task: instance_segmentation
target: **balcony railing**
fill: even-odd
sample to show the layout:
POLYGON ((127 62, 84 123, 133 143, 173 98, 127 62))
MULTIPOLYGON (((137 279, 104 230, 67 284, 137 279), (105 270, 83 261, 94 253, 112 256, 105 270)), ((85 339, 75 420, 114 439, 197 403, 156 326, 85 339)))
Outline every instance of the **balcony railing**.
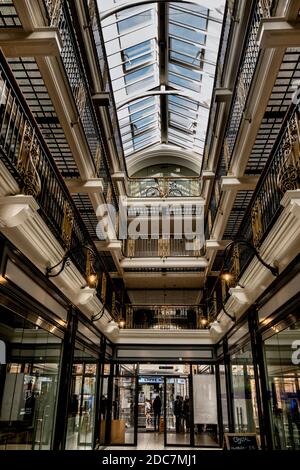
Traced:
POLYGON ((271 16, 273 0, 257 0, 254 4, 252 11, 247 37, 235 87, 236 92, 233 97, 229 117, 227 123, 224 140, 220 156, 218 168, 216 174, 212 196, 212 204, 209 204, 213 207, 211 215, 212 219, 212 227, 217 213, 221 195, 220 186, 220 180, 221 176, 226 175, 230 167, 233 153, 244 114, 247 103, 249 93, 261 52, 256 39, 259 27, 262 20, 271 16))
POLYGON ((82 125, 86 138, 97 176, 103 178, 104 182, 104 194, 106 198, 111 198, 108 202, 113 203, 117 208, 117 201, 111 180, 100 131, 97 121, 89 84, 83 61, 81 55, 79 46, 74 29, 67 2, 59 0, 44 0, 45 9, 47 13, 49 26, 57 27, 59 32, 62 44, 61 57, 62 61, 69 84, 72 91, 78 114, 78 120, 82 125))
MULTIPOLYGON (((238 238, 250 240, 256 248, 259 248, 279 214, 284 209, 280 203, 286 191, 300 189, 300 114, 298 109, 293 104, 286 117, 283 125, 271 152, 269 160, 261 176, 247 211, 241 224, 241 228, 238 234, 238 238)), ((241 263, 241 272, 250 257, 245 256, 241 263)))
POLYGON ((198 305, 186 305, 182 306, 166 305, 156 305, 152 306, 146 305, 126 305, 126 311, 125 328, 142 329, 166 329, 170 330, 193 329, 203 329, 207 328, 207 323, 201 307, 198 305))
MULTIPOLYGON (((240 226, 241 227, 237 235, 237 239, 247 240, 259 249, 283 209, 281 201, 286 191, 300 189, 300 114, 298 109, 293 104, 286 116, 280 132, 271 152, 269 160, 261 176, 251 201, 240 226)), ((225 268, 231 271, 232 277, 231 284, 236 285, 251 260, 253 256, 253 251, 248 247, 241 244, 235 248, 232 258, 228 260, 229 265, 225 268)), ((214 288, 220 293, 214 297, 220 301, 216 301, 217 306, 215 309, 217 313, 222 308, 222 302, 226 302, 230 285, 219 282, 214 288)), ((209 296, 213 299, 213 293, 209 296)))
MULTIPOLYGON (((0 54, 0 158, 17 182, 22 194, 34 196, 39 206, 39 213, 54 235, 66 251, 77 251, 72 259, 82 274, 86 274, 89 253, 82 247, 89 245, 97 255, 97 251, 87 230, 60 174, 40 131, 2 53, 0 54)), ((94 260, 94 266, 102 282, 99 286, 99 295, 106 305, 108 309, 112 309, 114 288, 111 280, 106 272, 105 263, 98 254, 94 260)))
POLYGON ((204 247, 201 247, 199 238, 194 240, 168 238, 150 239, 140 239, 129 239, 125 240, 123 250, 124 256, 131 258, 146 258, 157 257, 161 258, 174 257, 199 257, 204 255, 204 247))
POLYGON ((129 178, 127 181, 127 191, 129 197, 140 198, 155 198, 198 197, 201 195, 202 181, 199 177, 158 177, 156 178, 129 178))

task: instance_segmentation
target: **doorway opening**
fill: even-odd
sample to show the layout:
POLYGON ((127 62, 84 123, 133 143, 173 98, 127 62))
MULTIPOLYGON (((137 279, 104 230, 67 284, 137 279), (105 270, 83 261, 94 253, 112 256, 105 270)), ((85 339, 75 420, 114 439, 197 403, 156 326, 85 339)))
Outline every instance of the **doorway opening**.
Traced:
POLYGON ((174 447, 220 447, 220 429, 217 400, 216 375, 216 369, 214 365, 190 364, 186 363, 168 364, 118 364, 109 365, 109 374, 103 376, 101 396, 101 424, 100 443, 107 446, 134 446, 140 449, 162 449, 167 446, 174 447))

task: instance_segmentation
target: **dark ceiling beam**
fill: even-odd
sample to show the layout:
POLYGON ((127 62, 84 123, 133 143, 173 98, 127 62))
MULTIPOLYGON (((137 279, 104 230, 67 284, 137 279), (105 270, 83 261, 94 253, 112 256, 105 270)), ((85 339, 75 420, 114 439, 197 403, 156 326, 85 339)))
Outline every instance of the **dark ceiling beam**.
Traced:
MULTIPOLYGON (((167 87, 168 73, 167 67, 168 63, 168 7, 166 3, 158 3, 158 36, 159 58, 159 67, 160 87, 167 87)), ((168 111, 167 106, 168 102, 166 94, 160 94, 161 132, 161 143, 164 144, 168 143, 168 111)))

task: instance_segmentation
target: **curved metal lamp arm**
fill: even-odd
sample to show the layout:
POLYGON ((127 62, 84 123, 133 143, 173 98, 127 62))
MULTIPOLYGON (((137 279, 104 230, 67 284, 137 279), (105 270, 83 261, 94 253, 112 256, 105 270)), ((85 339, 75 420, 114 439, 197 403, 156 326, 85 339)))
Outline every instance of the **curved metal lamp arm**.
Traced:
POLYGON ((272 272, 272 274, 276 277, 278 277, 279 273, 278 267, 270 265, 263 260, 260 255, 257 249, 247 240, 242 239, 238 239, 229 243, 226 247, 224 253, 224 264, 225 264, 228 254, 228 250, 232 247, 237 244, 243 244, 250 248, 253 252, 262 265, 272 272))
MULTIPOLYGON (((229 314, 225 308, 222 298, 221 300, 221 307, 227 317, 228 316, 234 323, 236 320, 236 319, 233 315, 229 314)), ((208 301, 210 300, 214 297, 208 297, 206 300, 206 304, 207 302, 208 301)))
POLYGON ((100 312, 97 313, 93 315, 92 314, 91 321, 94 322, 99 320, 104 316, 105 312, 105 305, 103 305, 102 310, 101 308, 100 312))
POLYGON ((67 250, 62 259, 55 265, 51 267, 47 267, 46 269, 46 273, 45 274, 47 278, 53 278, 58 276, 64 269, 67 264, 70 257, 85 248, 86 249, 90 251, 95 257, 97 256, 95 252, 90 246, 86 245, 82 245, 71 250, 67 250), (60 265, 61 263, 61 267, 57 273, 53 274, 52 275, 52 271, 60 265))

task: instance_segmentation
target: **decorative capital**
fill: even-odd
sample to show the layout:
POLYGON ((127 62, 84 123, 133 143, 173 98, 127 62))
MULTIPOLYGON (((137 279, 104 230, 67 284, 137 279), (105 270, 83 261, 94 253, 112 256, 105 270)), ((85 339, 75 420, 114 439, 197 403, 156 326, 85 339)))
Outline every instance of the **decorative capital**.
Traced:
POLYGON ((16 227, 24 223, 30 218, 35 216, 39 206, 33 196, 27 195, 17 195, 13 196, 8 196, 0 197, 0 227, 3 228, 10 227, 8 228, 16 227))

